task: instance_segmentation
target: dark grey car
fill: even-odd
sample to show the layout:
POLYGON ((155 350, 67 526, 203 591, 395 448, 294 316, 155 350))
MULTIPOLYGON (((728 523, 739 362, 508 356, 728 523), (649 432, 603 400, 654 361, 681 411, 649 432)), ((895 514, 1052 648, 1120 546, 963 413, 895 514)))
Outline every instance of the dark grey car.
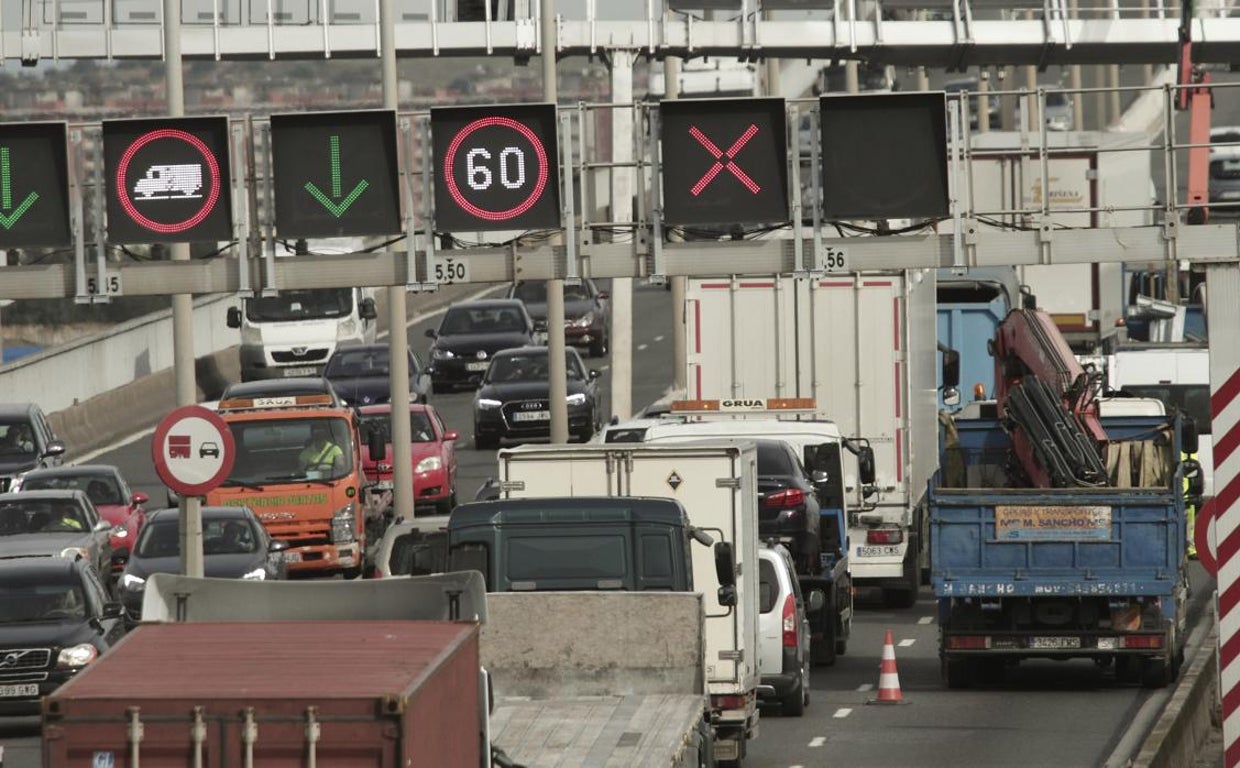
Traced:
POLYGON ((33 469, 60 465, 65 451, 65 444, 57 438, 42 409, 34 403, 0 403, 0 492, 7 492, 12 481, 20 473, 33 469))
MULTIPOLYGON (((287 579, 287 564, 283 555, 287 542, 273 540, 249 507, 202 507, 202 524, 204 559, 203 567, 205 577, 259 580, 287 579)), ((179 520, 179 509, 161 509, 150 514, 118 584, 121 598, 130 620, 139 620, 147 578, 156 573, 179 573, 181 569, 179 520)))
MULTIPOLYGON (((592 279, 582 279, 578 285, 564 284, 564 294, 565 340, 567 344, 588 349, 589 356, 600 357, 606 355, 609 347, 610 307, 608 292, 599 290, 592 279)), ((521 300, 541 331, 547 331, 546 283, 542 281, 520 281, 509 287, 508 296, 521 300)))
MULTIPOLYGON (((390 372, 391 366, 390 349, 388 343, 342 346, 330 356, 323 374, 345 404, 356 406, 388 403, 391 399, 390 372)), ((410 349, 408 355, 408 372, 410 403, 427 402, 428 382, 420 360, 410 349)))
POLYGON ((97 510, 86 494, 78 490, 47 490, 0 494, 0 558, 23 556, 54 556, 87 560, 98 573, 110 573, 111 550, 110 539, 111 524, 101 518, 97 510))
POLYGON ((425 334, 433 340, 430 350, 430 365, 428 369, 434 394, 444 392, 459 386, 476 386, 489 366, 490 359, 501 350, 531 345, 534 341, 535 323, 522 303, 515 299, 487 299, 454 304, 446 312, 438 329, 428 329, 425 334))

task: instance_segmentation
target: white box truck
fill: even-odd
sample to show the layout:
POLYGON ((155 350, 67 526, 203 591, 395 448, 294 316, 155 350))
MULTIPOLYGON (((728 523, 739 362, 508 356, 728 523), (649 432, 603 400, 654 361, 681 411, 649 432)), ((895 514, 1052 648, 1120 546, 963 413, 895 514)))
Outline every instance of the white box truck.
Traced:
POLYGON ((498 451, 500 498, 587 496, 639 496, 676 498, 684 506, 691 524, 717 541, 731 543, 736 572, 735 607, 719 604, 719 583, 713 548, 698 546, 691 547, 695 590, 701 593, 705 608, 706 679, 715 730, 714 755, 721 762, 739 762, 745 755, 748 740, 758 737, 757 688, 761 679, 758 667, 758 565, 756 452, 752 445, 713 446, 705 444, 681 446, 605 445, 591 444, 567 446, 526 445, 498 451))
MULTIPOLYGON (((851 574, 855 585, 882 587, 886 598, 895 605, 911 605, 928 562, 923 527, 927 482, 938 465, 937 430, 935 280, 934 270, 902 271, 795 276, 689 279, 686 296, 688 398, 732 403, 777 398, 812 398, 818 417, 834 422, 843 438, 868 441, 874 455, 876 481, 873 489, 858 480, 855 462, 845 463, 851 574)), ((803 414, 789 413, 784 419, 806 418, 803 414)))

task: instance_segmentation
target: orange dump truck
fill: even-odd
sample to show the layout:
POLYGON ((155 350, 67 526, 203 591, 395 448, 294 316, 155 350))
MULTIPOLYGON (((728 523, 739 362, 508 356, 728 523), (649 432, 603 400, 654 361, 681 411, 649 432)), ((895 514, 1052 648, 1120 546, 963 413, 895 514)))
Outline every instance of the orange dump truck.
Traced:
POLYGON ((362 572, 365 548, 365 533, 361 491, 364 483, 356 416, 352 409, 335 405, 329 395, 302 395, 285 397, 231 398, 219 402, 218 413, 231 429, 237 452, 230 476, 206 497, 206 505, 248 506, 257 514, 272 537, 290 544, 285 553, 290 573, 325 575, 340 573, 351 579, 362 572))

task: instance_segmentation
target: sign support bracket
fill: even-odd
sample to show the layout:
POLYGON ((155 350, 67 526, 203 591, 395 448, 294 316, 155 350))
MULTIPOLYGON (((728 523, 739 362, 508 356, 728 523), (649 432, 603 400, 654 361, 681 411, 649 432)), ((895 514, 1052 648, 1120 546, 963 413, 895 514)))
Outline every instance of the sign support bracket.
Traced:
MULTIPOLYGON (((824 272, 824 266, 822 220, 822 196, 823 192, 821 160, 821 139, 811 141, 811 167, 813 198, 811 202, 813 206, 812 224, 813 230, 813 266, 807 271, 814 272, 824 272)), ((811 131, 814 136, 821 137, 821 115, 820 110, 816 104, 810 111, 811 121, 811 131)))
POLYGON ((246 188, 246 123, 239 121, 231 125, 233 175, 234 237, 237 241, 238 248, 237 252, 239 293, 248 296, 252 296, 249 255, 249 237, 248 194, 246 188))
POLYGON ((106 274, 106 230, 104 219, 106 209, 104 192, 106 185, 106 175, 104 169, 104 160, 103 143, 102 136, 95 146, 95 157, 96 179, 95 200, 96 210, 100 213, 96 217, 96 249, 95 258, 96 280, 96 293, 89 295, 90 303, 106 303, 110 301, 108 281, 106 274))
POLYGON ((561 166, 563 170, 561 174, 563 181, 561 218, 564 234, 566 260, 565 285, 580 285, 580 276, 577 263, 577 241, 579 232, 575 220, 573 169, 573 162, 572 114, 566 111, 559 116, 563 157, 561 166))
POLYGON ((805 262, 803 235, 800 165, 801 149, 799 139, 799 112, 793 104, 787 104, 786 133, 790 150, 789 187, 790 209, 793 239, 794 261, 794 269, 798 272, 808 273, 809 269, 805 262))
POLYGON ((266 208, 266 214, 260 225, 263 232, 264 256, 266 268, 259 292, 259 296, 272 296, 277 294, 275 257, 276 249, 274 185, 274 163, 270 123, 266 122, 261 126, 264 142, 264 149, 262 153, 263 163, 264 197, 266 208))
POLYGON ((84 170, 83 129, 73 129, 70 135, 70 142, 72 150, 72 171, 70 175, 72 215, 72 228, 74 232, 75 267, 75 303, 89 303, 89 296, 86 290, 85 264, 86 232, 84 213, 84 195, 83 180, 84 170))
POLYGON ((415 208, 413 189, 415 181, 413 170, 414 144, 412 121, 408 116, 399 119, 398 127, 402 138, 404 161, 400 166, 404 178, 405 216, 404 220, 405 234, 405 250, 404 254, 405 282, 406 291, 420 292, 437 290, 437 284, 429 282, 431 270, 423 252, 423 273, 422 280, 418 280, 417 263, 418 256, 415 208))
POLYGON ((661 185, 661 167, 659 133, 659 111, 652 108, 649 112, 649 143, 652 173, 651 190, 651 211, 652 233, 651 252, 653 256, 653 261, 650 284, 664 285, 667 279, 663 248, 664 237, 662 192, 661 185))
POLYGON ((423 254, 425 272, 423 286, 424 290, 436 290, 438 286, 434 268, 437 259, 435 245, 434 192, 432 174, 434 163, 432 156, 433 146, 431 139, 431 124, 429 116, 418 119, 419 136, 423 149, 422 196, 425 246, 423 254))

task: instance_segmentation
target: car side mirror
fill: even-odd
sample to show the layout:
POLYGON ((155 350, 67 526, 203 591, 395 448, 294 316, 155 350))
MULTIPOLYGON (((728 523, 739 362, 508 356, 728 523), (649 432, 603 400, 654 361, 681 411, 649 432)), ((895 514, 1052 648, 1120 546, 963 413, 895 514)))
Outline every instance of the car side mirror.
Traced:
POLYGON ((116 566, 122 566, 126 565, 130 557, 130 553, 128 547, 124 547, 113 550, 111 557, 111 563, 116 566))
POLYGON ((1199 449, 1199 436, 1196 423, 1194 419, 1185 415, 1181 420, 1180 432, 1181 452, 1192 455, 1197 453, 1199 449))
POLYGON ((92 531, 100 533, 110 531, 113 527, 111 523, 106 520, 101 519, 93 526, 92 531))
POLYGON ((272 539, 269 543, 268 548, 268 552, 283 552, 289 548, 289 543, 285 540, 272 539))
POLYGON ((427 328, 424 333, 427 338, 433 339, 437 339, 437 333, 435 329, 431 328, 427 328))
POLYGON ((178 507, 180 499, 179 494, 170 489, 167 489, 166 498, 168 507, 178 507))
POLYGON ((713 548, 717 580, 722 587, 734 587, 736 583, 736 576, 732 544, 728 542, 717 542, 713 548))
POLYGON ((828 473, 822 470, 816 470, 811 473, 810 478, 815 487, 819 487, 828 483, 830 479, 828 473))
POLYGON ((601 300, 605 300, 609 299, 609 291, 601 291, 597 293, 596 298, 601 301, 601 300))
POLYGON ((150 500, 150 498, 148 494, 141 492, 135 492, 131 497, 131 506, 139 506, 144 504, 150 500))
POLYGON ((242 317, 240 308, 236 307, 231 307, 227 309, 226 322, 229 328, 239 329, 242 324, 242 317))
POLYGON ((825 606, 825 594, 820 590, 811 590, 808 597, 807 612, 811 613, 815 613, 822 610, 825 606))
POLYGON ((120 619, 124 614, 124 607, 122 603, 118 602, 107 602, 102 605, 101 616, 102 619, 120 619))
POLYGON ((944 404, 948 406, 955 406, 959 405, 961 399, 959 390, 955 387, 947 387, 943 389, 942 397, 944 404))
POLYGON ((596 369, 589 369, 589 379, 597 379, 601 376, 601 372, 596 369))
POLYGON ((372 320, 377 317, 377 313, 374 299, 367 297, 361 300, 359 304, 359 316, 364 320, 372 320))
POLYGON ((444 433, 443 439, 445 442, 452 441, 459 439, 459 432, 456 430, 449 430, 444 433))
POLYGON ((63 455, 66 451, 66 447, 63 441, 57 439, 49 441, 43 453, 43 457, 51 457, 63 455))

